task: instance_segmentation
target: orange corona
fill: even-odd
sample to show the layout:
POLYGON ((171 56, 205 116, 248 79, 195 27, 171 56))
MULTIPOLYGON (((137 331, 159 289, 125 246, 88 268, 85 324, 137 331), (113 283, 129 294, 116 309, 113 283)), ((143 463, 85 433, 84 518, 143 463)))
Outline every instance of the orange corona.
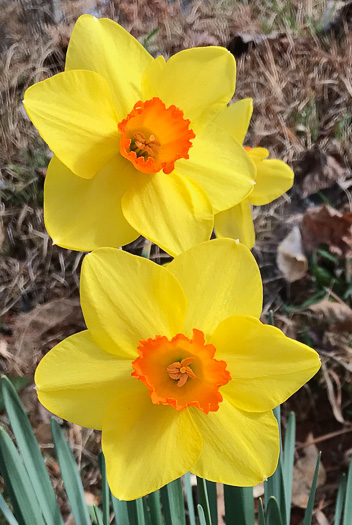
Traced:
POLYGON ((182 111, 173 105, 167 108, 159 98, 155 97, 144 102, 140 101, 136 103, 133 109, 126 118, 117 125, 121 133, 120 144, 120 153, 127 159, 131 161, 135 168, 144 173, 151 174, 162 170, 167 174, 172 173, 176 161, 181 158, 189 159, 188 153, 195 135, 189 127, 191 121, 184 119, 182 111))
POLYGON ((214 358, 216 350, 212 344, 206 344, 203 332, 193 328, 193 335, 191 339, 182 334, 178 334, 170 340, 166 337, 158 335, 145 341, 141 341, 138 348, 139 356, 132 364, 134 370, 132 376, 142 381, 149 390, 151 399, 154 404, 172 405, 179 412, 190 406, 194 406, 206 413, 218 410, 222 397, 218 388, 228 383, 231 379, 230 373, 226 368, 226 362, 214 358))

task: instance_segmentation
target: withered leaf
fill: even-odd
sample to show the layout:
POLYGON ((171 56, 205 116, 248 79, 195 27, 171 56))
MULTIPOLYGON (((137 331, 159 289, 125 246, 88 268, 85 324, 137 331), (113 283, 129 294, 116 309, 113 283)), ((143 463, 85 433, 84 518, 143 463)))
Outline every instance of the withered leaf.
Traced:
MULTIPOLYGON (((292 503, 297 506, 302 508, 306 508, 308 501, 311 488, 311 481, 313 477, 319 452, 315 444, 311 443, 304 448, 304 456, 298 459, 294 467, 293 473, 292 496, 292 503)), ((320 465, 317 482, 318 487, 324 484, 326 479, 326 472, 322 462, 320 465)), ((313 440, 313 435, 309 434, 307 438, 307 443, 312 442, 313 440)))
POLYGON ((302 244, 301 234, 298 226, 295 226, 285 239, 279 244, 277 254, 277 263, 280 270, 288 282, 293 282, 302 278, 306 275, 308 267, 308 261, 303 251, 302 244))
POLYGON ((300 186, 300 192, 302 197, 306 197, 319 191, 331 187, 338 180, 344 180, 348 174, 343 162, 342 158, 338 153, 334 154, 328 154, 315 148, 314 150, 306 151, 299 163, 296 172, 297 179, 300 186))
POLYGON ((352 332, 352 310, 349 306, 344 303, 328 301, 330 300, 325 299, 320 302, 309 306, 309 309, 314 312, 323 316, 328 322, 333 323, 331 327, 332 330, 341 331, 345 331, 352 332))
POLYGON ((352 257, 352 213, 342 213, 325 204, 318 207, 308 209, 304 215, 301 225, 301 232, 303 244, 306 253, 311 253, 322 244, 327 244, 331 252, 340 255, 344 255, 348 257, 352 257))

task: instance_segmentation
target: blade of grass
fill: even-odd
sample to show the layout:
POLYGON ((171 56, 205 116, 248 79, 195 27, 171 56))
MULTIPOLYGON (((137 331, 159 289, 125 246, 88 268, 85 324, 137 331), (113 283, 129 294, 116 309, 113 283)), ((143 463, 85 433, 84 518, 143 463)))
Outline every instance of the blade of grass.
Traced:
POLYGON ((340 525, 345 499, 347 482, 345 473, 343 473, 339 486, 337 496, 335 509, 334 524, 335 525, 340 525))
POLYGON ((147 497, 143 497, 143 504, 144 514, 145 524, 148 525, 153 525, 151 518, 147 497))
POLYGON ((4 429, 0 426, 0 473, 4 479, 6 490, 13 506, 15 515, 20 525, 45 525, 42 513, 35 493, 31 484, 26 470, 13 442, 4 429))
POLYGON ((182 484, 181 477, 172 482, 167 485, 168 500, 169 504, 172 525, 186 525, 185 515, 184 500, 182 484))
POLYGON ((283 522, 281 514, 278 503, 274 496, 269 499, 269 501, 266 510, 265 517, 266 515, 266 524, 269 525, 283 525, 283 522))
POLYGON ((280 423, 281 415, 280 405, 273 410, 273 412, 278 422, 279 430, 280 448, 280 452, 278 464, 277 468, 273 475, 264 483, 264 489, 265 505, 267 509, 269 502, 270 498, 274 497, 279 507, 281 516, 284 524, 286 523, 286 509, 285 492, 283 480, 283 470, 282 472, 283 464, 282 450, 281 433, 281 425, 280 423))
MULTIPOLYGON (((148 495, 148 502, 150 511, 151 519, 153 525, 164 525, 164 521, 162 516, 161 507, 160 495, 159 491, 156 491, 148 495)), ((194 524, 196 523, 192 524, 190 525, 196 525, 194 524)))
POLYGON ((292 490, 295 445, 296 426, 295 413, 291 412, 287 423, 282 464, 282 472, 284 493, 285 503, 286 525, 290 525, 291 508, 292 490))
POLYGON ((266 525, 266 521, 264 513, 262 498, 259 498, 258 515, 258 525, 266 525))
POLYGON ((118 500, 110 491, 112 505, 115 517, 115 521, 116 525, 130 525, 128 512, 127 503, 126 501, 122 501, 118 500))
POLYGON ((207 524, 204 511, 201 505, 199 503, 197 506, 199 521, 199 525, 207 525, 207 524))
POLYGON ((344 512, 343 525, 350 525, 352 522, 352 455, 351 457, 347 478, 346 490, 345 503, 344 512))
POLYGON ((233 487, 235 486, 224 485, 225 518, 227 523, 233 523, 233 525, 253 525, 255 521, 255 514, 253 492, 253 487, 233 487))
POLYGON ((135 522, 139 525, 146 525, 145 517, 144 513, 144 509, 143 500, 144 499, 140 498, 136 500, 135 500, 137 512, 137 522, 135 522))
POLYGON ((104 455, 102 451, 100 451, 98 457, 98 461, 101 474, 102 478, 102 505, 103 509, 102 514, 103 525, 109 525, 110 522, 109 488, 106 475, 106 467, 104 455))
POLYGON ((186 494, 186 499, 188 511, 188 514, 190 525, 196 525, 195 510, 194 508, 193 495, 191 483, 191 476, 189 472, 184 475, 185 490, 186 494))
MULTIPOLYGON (((314 475, 310 493, 309 496, 307 507, 304 518, 303 525, 311 525, 313 512, 314 508, 314 504, 318 475, 321 456, 321 451, 318 456, 314 475)), ((351 521, 350 523, 346 522, 347 523, 343 525, 350 525, 351 521)))
POLYGON ((217 491, 216 484, 217 483, 206 480, 206 484, 209 503, 210 512, 212 525, 218 525, 218 518, 217 497, 217 491))
POLYGON ((201 506, 204 513, 206 524, 207 525, 212 525, 209 503, 206 481, 206 480, 197 476, 197 487, 198 501, 201 506))
POLYGON ((3 398, 6 408, 8 417, 21 455, 30 480, 43 513, 47 525, 63 525, 63 520, 57 503, 55 494, 38 444, 28 418, 25 412, 15 388, 9 379, 4 376, 1 379, 1 386, 3 398))
POLYGON ((51 420, 51 430, 55 449, 62 476, 67 495, 69 500, 76 525, 90 525, 90 521, 88 509, 85 501, 83 488, 78 469, 71 450, 57 421, 53 417, 51 420))
POLYGON ((9 525, 18 525, 18 521, 15 518, 7 504, 3 497, 1 493, 0 494, 0 510, 7 521, 9 525))

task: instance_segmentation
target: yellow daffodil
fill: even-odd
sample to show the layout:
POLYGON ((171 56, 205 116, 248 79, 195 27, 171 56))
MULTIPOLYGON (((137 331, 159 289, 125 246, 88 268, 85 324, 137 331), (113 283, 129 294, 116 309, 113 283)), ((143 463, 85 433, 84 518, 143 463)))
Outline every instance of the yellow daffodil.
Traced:
MULTIPOLYGON (((252 216, 251 205, 258 206, 268 204, 282 195, 291 188, 294 176, 293 172, 287 164, 277 159, 267 159, 269 153, 267 149, 245 147, 247 153, 256 165, 257 173, 255 184, 251 193, 239 204, 225 211, 215 214, 215 231, 217 236, 238 239, 252 249, 255 243, 255 233, 252 216)), ((247 132, 253 109, 252 99, 242 99, 222 111, 214 122, 232 134, 242 144, 247 132)))
POLYGON ((254 184, 255 166, 235 137, 224 128, 214 125, 214 120, 234 94, 236 67, 234 57, 223 47, 194 48, 177 53, 166 62, 162 56, 154 60, 138 41, 112 20, 83 15, 75 24, 68 48, 65 71, 32 86, 25 93, 24 104, 30 118, 55 155, 48 168, 44 194, 44 216, 47 230, 55 243, 66 248, 87 251, 103 246, 122 246, 143 235, 174 255, 211 237, 215 213, 227 209, 242 201, 250 192, 254 184))
POLYGON ((108 481, 114 495, 123 500, 135 499, 155 490, 189 471, 209 480, 240 486, 252 486, 271 475, 276 468, 279 451, 278 426, 271 409, 284 401, 316 373, 320 365, 317 353, 305 345, 288 338, 278 329, 261 323, 262 288, 259 270, 248 248, 230 239, 218 239, 202 243, 181 254, 165 267, 114 248, 101 248, 86 256, 82 265, 81 304, 88 330, 69 337, 52 349, 40 362, 35 377, 39 399, 44 406, 59 416, 80 425, 102 430, 102 445, 106 460, 108 481))

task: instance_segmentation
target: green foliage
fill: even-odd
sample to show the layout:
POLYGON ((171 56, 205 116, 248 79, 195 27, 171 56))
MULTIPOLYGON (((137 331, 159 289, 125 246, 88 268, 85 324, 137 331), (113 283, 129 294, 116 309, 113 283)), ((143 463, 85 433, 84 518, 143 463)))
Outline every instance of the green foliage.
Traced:
MULTIPOLYGON (((105 462, 103 454, 99 455, 99 466, 102 478, 101 506, 88 506, 85 501, 83 488, 78 469, 71 450, 56 419, 52 418, 51 427, 54 446, 68 499, 75 521, 79 525, 107 525, 111 523, 118 525, 209 525, 217 525, 217 497, 215 484, 197 477, 198 507, 195 513, 190 474, 169 484, 162 489, 137 500, 128 502, 120 501, 111 494, 107 483, 105 462)), ((13 384, 5 377, 1 377, 1 383, 3 399, 17 447, 4 429, 0 426, 0 473, 5 483, 5 493, 0 496, 0 523, 12 525, 63 525, 63 520, 46 468, 44 460, 26 414, 13 384)), ((291 413, 287 425, 284 443, 276 472, 265 484, 265 506, 259 500, 258 525, 290 525, 292 480, 295 440, 295 415, 291 413)), ((224 486, 225 520, 229 525, 255 525, 253 488, 224 486)), ((352 521, 352 460, 347 474, 342 477, 337 496, 334 525, 350 525, 352 521)), ((311 525, 320 459, 319 455, 317 462, 303 525, 311 525)), ((274 412, 279 422, 281 413, 278 407, 274 412)))

